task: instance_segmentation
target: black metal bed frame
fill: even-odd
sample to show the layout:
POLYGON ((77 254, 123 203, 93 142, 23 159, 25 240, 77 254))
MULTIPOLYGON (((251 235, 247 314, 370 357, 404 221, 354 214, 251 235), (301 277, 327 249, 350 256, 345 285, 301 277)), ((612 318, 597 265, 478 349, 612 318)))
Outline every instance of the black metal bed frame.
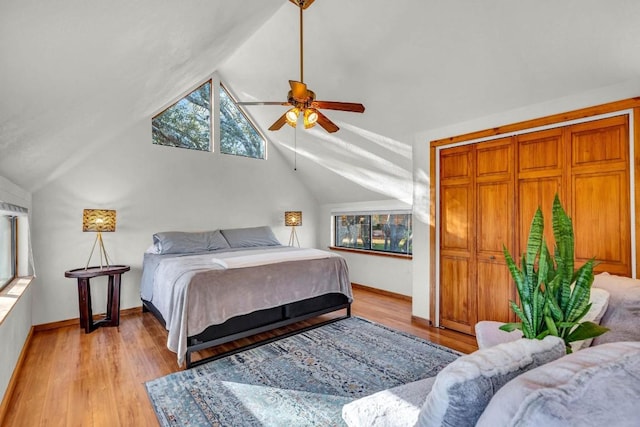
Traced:
MULTIPOLYGON (((328 324, 351 317, 351 303, 346 295, 338 293, 332 293, 250 313, 234 317, 219 325, 212 325, 199 334, 187 338, 186 366, 187 369, 249 349, 253 348, 328 324), (334 318, 244 346, 192 362, 191 357, 192 353, 264 332, 289 325, 343 309, 347 310, 345 315, 334 318)), ((157 308, 150 302, 142 299, 143 311, 150 311, 166 329, 166 322, 157 308)))

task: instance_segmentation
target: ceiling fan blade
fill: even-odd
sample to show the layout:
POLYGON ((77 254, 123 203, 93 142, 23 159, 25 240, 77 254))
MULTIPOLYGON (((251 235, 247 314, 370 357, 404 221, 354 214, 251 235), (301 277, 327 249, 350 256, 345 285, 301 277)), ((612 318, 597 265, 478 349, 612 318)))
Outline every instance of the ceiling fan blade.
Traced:
POLYGON ((237 102, 238 105, 250 105, 248 106, 255 105, 280 105, 284 106, 291 105, 291 104, 287 102, 275 101, 273 102, 237 102))
POLYGON ((286 117, 286 113, 285 113, 268 128, 271 131, 275 131, 281 129, 286 122, 287 122, 286 117))
POLYGON ((302 7, 302 9, 305 9, 309 7, 315 0, 289 0, 298 7, 302 7))
POLYGON ((312 103, 312 107, 322 109, 336 110, 343 111, 363 113, 365 109, 364 105, 357 103, 336 102, 330 101, 315 101, 312 103))
POLYGON ((307 99, 308 95, 307 85, 301 82, 289 80, 292 92, 293 97, 296 101, 303 102, 307 99))
POLYGON ((317 123, 318 124, 326 130, 327 132, 332 133, 336 132, 339 128, 339 127, 318 110, 317 112, 318 116, 317 123))

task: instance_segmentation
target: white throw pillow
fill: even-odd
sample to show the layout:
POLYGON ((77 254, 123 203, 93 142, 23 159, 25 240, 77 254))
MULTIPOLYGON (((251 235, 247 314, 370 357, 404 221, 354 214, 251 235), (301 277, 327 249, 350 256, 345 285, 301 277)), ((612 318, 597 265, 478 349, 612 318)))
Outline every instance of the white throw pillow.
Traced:
POLYGON ((594 346, 566 356, 525 373, 512 380, 497 392, 478 421, 477 427, 512 426, 538 426, 553 427, 576 426, 638 426, 640 419, 640 342, 620 342, 594 346))
POLYGON ((474 426, 476 422, 495 393, 505 384, 522 373, 559 358, 566 354, 564 341, 558 337, 548 336, 542 340, 530 339, 522 339, 479 350, 471 354, 460 357, 440 371, 426 400, 421 409, 417 426, 446 426, 457 427, 474 426))
MULTIPOLYGON (((592 305, 590 309, 584 317, 579 321, 582 322, 588 321, 599 324, 607 309, 610 295, 606 290, 592 287, 590 294, 590 302, 592 305)), ((577 341, 570 343, 573 353, 581 349, 589 347, 594 339, 592 338, 580 341, 577 341)))

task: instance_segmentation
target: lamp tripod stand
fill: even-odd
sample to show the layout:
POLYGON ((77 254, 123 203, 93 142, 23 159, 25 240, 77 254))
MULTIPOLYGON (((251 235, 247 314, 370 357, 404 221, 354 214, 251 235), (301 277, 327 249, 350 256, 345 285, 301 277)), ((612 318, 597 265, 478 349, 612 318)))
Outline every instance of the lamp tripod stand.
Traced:
POLYGON ((294 246, 294 240, 296 244, 297 242, 297 246, 300 247, 300 245, 296 231, 296 227, 294 226, 292 226, 292 228, 289 240, 289 246, 294 246))
POLYGON ((103 268, 103 257, 106 264, 104 266, 109 267, 110 263, 103 241, 102 236, 100 231, 98 231, 89 257, 84 270, 87 270, 93 254, 97 244, 98 244, 99 248, 100 256, 100 268, 103 268))

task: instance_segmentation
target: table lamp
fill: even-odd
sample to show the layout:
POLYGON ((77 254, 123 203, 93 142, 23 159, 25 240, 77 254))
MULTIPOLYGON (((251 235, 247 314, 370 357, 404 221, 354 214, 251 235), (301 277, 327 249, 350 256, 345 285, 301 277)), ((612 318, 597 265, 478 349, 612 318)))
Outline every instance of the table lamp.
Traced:
POLYGON ((96 238, 93 245, 89 258, 86 265, 85 270, 87 269, 96 246, 99 242, 100 260, 100 268, 103 269, 103 257, 105 266, 107 267, 111 264, 104 246, 101 234, 103 232, 115 232, 116 226, 116 210, 91 209, 83 209, 83 232, 97 232, 96 238))
POLYGON ((285 225, 292 227, 291 233, 289 241, 289 246, 293 246, 295 241, 300 248, 300 246, 296 231, 296 226, 302 226, 302 211, 285 211, 285 225))

